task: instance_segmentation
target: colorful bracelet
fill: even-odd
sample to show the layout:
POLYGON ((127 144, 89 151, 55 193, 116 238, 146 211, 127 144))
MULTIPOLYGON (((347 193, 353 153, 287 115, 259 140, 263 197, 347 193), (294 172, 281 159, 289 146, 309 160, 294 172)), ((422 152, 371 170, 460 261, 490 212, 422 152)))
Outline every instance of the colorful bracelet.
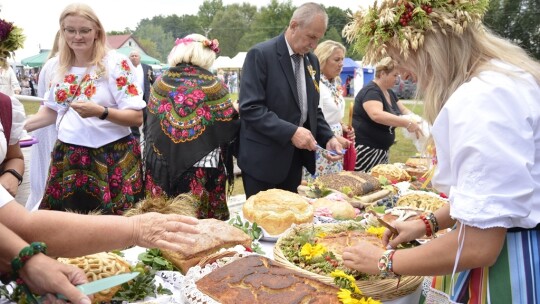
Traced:
POLYGON ((434 213, 431 212, 426 215, 426 219, 428 219, 431 224, 433 228, 433 233, 434 237, 436 237, 435 232, 436 234, 439 230, 439 225, 437 220, 434 214, 434 213))
POLYGON ((398 278, 401 276, 393 272, 393 256, 396 250, 392 249, 390 250, 386 250, 383 254, 379 259, 378 264, 378 268, 380 272, 380 276, 383 278, 398 278))
POLYGON ((428 237, 432 237, 433 235, 433 234, 430 222, 426 217, 425 215, 421 215, 420 218, 424 223, 426 227, 426 234, 424 234, 428 237))
POLYGON ((41 253, 46 254, 47 247, 45 243, 39 242, 33 242, 29 246, 25 247, 20 251, 19 255, 14 258, 11 262, 12 271, 13 279, 20 285, 24 283, 20 277, 19 272, 24 266, 29 259, 35 255, 41 253))

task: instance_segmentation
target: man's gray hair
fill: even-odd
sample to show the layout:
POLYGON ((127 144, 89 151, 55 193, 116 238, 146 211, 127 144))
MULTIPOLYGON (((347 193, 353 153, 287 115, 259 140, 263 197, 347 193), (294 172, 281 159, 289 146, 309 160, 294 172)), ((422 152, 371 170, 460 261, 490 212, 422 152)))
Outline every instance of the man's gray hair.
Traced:
POLYGON ((320 4, 312 2, 307 3, 303 4, 294 11, 290 21, 295 21, 302 25, 309 23, 313 18, 315 16, 320 15, 324 16, 325 20, 325 26, 328 27, 328 16, 324 8, 320 4))

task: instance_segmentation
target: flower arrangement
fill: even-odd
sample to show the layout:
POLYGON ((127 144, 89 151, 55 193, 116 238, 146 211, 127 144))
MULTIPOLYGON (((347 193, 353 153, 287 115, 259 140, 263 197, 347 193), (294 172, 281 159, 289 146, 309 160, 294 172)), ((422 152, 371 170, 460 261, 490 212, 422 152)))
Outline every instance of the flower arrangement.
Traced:
POLYGON ((335 284, 341 288, 338 294, 339 301, 345 304, 381 304, 381 302, 370 297, 366 298, 356 284, 356 281, 353 276, 349 275, 344 272, 340 270, 337 270, 331 273, 331 275, 334 279, 335 284))
POLYGON ((441 33, 446 35, 449 30, 461 35, 466 27, 472 24, 479 24, 488 7, 489 0, 382 0, 379 7, 377 1, 365 11, 356 12, 352 17, 353 21, 344 28, 343 34, 349 42, 353 43, 356 50, 365 51, 364 62, 371 64, 378 62, 382 58, 388 56, 386 49, 388 45, 395 47, 407 58, 411 50, 415 51, 423 44, 425 31, 439 32, 433 25, 438 23, 441 33))
POLYGON ((11 57, 12 53, 18 49, 23 47, 25 37, 22 33, 22 29, 18 28, 10 22, 0 19, 0 57, 5 59, 11 57))
POLYGON ((204 40, 200 41, 189 37, 184 37, 186 38, 177 38, 175 42, 175 46, 177 46, 180 44, 184 44, 186 45, 193 42, 199 42, 203 44, 203 46, 210 48, 213 51, 217 54, 220 52, 219 45, 219 41, 216 39, 209 40, 209 39, 204 40))

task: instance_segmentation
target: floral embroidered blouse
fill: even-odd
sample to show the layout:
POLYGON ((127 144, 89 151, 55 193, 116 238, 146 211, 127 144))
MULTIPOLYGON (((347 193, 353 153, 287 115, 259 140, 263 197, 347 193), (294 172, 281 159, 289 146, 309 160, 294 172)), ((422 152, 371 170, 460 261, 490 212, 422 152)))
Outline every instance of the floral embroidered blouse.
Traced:
MULTIPOLYGON (((57 77, 53 79, 49 98, 45 104, 50 108, 58 112, 57 122, 58 138, 63 142, 93 148, 97 148, 124 137, 130 134, 130 127, 122 126, 107 120, 101 120, 97 117, 84 118, 68 106, 72 102, 92 102, 115 109, 132 109, 139 110, 144 108, 146 104, 142 98, 142 90, 136 83, 135 79, 134 68, 128 58, 111 50, 104 59, 106 71, 99 71, 97 65, 88 69, 84 67, 74 67, 58 82, 57 77)), ((54 58, 50 60, 59 60, 54 58)))
POLYGON ((326 120, 330 126, 335 125, 340 123, 344 116, 345 102, 343 96, 341 87, 336 80, 330 81, 323 75, 321 75, 320 98, 319 106, 323 112, 326 120))

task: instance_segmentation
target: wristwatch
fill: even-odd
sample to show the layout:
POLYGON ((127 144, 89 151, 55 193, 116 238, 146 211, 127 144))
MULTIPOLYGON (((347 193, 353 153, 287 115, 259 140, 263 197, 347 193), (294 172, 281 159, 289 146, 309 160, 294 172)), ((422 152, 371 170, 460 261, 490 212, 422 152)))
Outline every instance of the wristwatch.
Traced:
POLYGON ((104 110, 103 114, 99 117, 99 119, 104 120, 106 119, 109 113, 108 111, 108 107, 104 106, 104 110))
POLYGON ((0 176, 5 174, 6 173, 10 173, 17 178, 19 182, 18 185, 21 185, 23 181, 23 176, 20 174, 14 169, 7 169, 1 172, 0 176))

